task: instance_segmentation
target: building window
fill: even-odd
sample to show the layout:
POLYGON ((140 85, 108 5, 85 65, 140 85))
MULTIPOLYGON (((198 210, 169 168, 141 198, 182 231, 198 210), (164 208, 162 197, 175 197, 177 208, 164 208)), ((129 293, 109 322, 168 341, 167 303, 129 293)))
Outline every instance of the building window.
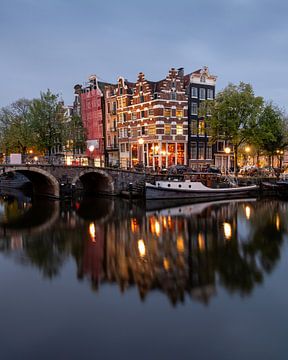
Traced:
POLYGON ((179 135, 183 135, 183 125, 177 125, 176 128, 176 134, 179 135))
POLYGON ((192 87, 191 90, 191 97, 197 98, 198 96, 198 89, 196 87, 192 87))
POLYGON ((198 108, 197 103, 193 102, 191 104, 191 115, 198 115, 198 108))
POLYGON ((207 89, 207 99, 214 99, 214 91, 211 89, 207 89))
POLYGON ((176 115, 178 118, 182 118, 183 116, 183 110, 176 110, 176 115))
POLYGON ((220 152, 224 151, 224 141, 219 140, 218 142, 217 140, 217 151, 221 151, 220 152))
POLYGON ((212 159, 212 146, 207 146, 206 152, 207 150, 206 157, 208 159, 212 159))
POLYGON ((176 92, 171 92, 170 97, 171 100, 176 100, 177 95, 176 92))
POLYGON ((206 81, 206 78, 203 74, 200 78, 200 82, 203 83, 207 82, 206 81))
POLYGON ((141 103, 144 102, 144 96, 142 95, 140 95, 140 101, 141 103))
POLYGON ((155 135, 156 133, 156 126, 154 125, 149 125, 148 128, 148 135, 151 136, 155 135))
POLYGON ((145 111, 142 110, 141 113, 141 118, 145 118, 145 111))
POLYGON ((204 149, 204 144, 203 142, 199 142, 199 156, 198 158, 202 160, 204 160, 205 156, 204 155, 204 151, 205 147, 204 149))
POLYGON ((199 94, 200 96, 199 95, 200 100, 205 100, 206 99, 205 88, 200 88, 199 94))
POLYGON ((197 120, 196 122, 195 120, 191 122, 191 134, 193 135, 197 135, 197 120))
POLYGON ((205 125, 204 120, 199 120, 198 129, 198 134, 203 136, 204 134, 205 136, 205 125))
POLYGON ((171 125, 169 124, 164 124, 164 134, 166 135, 170 135, 171 133, 171 125))
POLYGON ((164 110, 164 117, 171 117, 171 110, 166 108, 164 110))
POLYGON ((123 152, 125 152, 125 145, 123 142, 120 147, 120 151, 123 152))
POLYGON ((171 82, 171 87, 174 88, 176 88, 176 82, 174 81, 171 82))
POLYGON ((191 145, 191 158, 193 159, 197 159, 197 144, 194 142, 192 142, 191 145))
POLYGON ((149 116, 153 116, 154 114, 154 110, 153 109, 149 109, 149 116))

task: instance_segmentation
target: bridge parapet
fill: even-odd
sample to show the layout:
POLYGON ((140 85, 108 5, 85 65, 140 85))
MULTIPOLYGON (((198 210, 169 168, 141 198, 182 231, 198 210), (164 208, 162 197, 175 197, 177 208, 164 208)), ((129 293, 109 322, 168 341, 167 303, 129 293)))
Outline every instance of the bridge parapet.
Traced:
POLYGON ((41 164, 3 164, 0 168, 0 174, 11 172, 17 172, 23 174, 32 182, 35 193, 51 196, 58 198, 70 194, 74 190, 81 189, 113 195, 119 195, 128 189, 130 183, 134 184, 132 189, 140 194, 143 193, 145 182, 145 174, 138 172, 126 170, 110 168, 83 166, 76 166, 41 164))

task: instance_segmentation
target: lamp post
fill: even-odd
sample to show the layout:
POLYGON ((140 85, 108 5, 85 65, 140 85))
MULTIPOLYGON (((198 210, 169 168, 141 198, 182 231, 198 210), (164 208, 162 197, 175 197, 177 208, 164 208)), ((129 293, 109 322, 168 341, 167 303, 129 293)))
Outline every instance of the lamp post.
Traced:
POLYGON ((249 165, 249 154, 251 150, 250 146, 246 146, 245 148, 246 158, 246 164, 244 165, 249 165))
POLYGON ((282 168, 282 163, 284 151, 282 150, 277 150, 276 152, 279 157, 279 168, 282 168))
POLYGON ((144 159, 144 140, 145 139, 141 138, 139 140, 138 138, 139 150, 139 165, 143 164, 143 169, 145 164, 144 159))
POLYGON ((226 147, 225 146, 224 151, 227 155, 227 168, 226 170, 229 174, 230 164, 230 155, 231 149, 230 147, 226 147))
POLYGON ((89 156, 89 165, 91 166, 95 165, 93 163, 93 159, 92 155, 95 148, 94 145, 90 145, 88 149, 90 153, 89 156))

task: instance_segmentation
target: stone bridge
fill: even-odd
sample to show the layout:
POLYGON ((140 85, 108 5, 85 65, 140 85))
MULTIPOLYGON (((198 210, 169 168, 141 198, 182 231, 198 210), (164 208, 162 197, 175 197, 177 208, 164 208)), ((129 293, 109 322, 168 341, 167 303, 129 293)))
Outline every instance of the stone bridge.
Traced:
POLYGON ((11 172, 22 174, 30 180, 33 186, 33 191, 35 195, 41 195, 58 198, 69 196, 76 190, 82 190, 89 193, 97 193, 113 195, 119 195, 128 191, 130 183, 130 191, 143 194, 145 182, 145 174, 138 172, 118 169, 83 166, 51 165, 34 164, 32 165, 27 164, 12 165, 2 165, 0 168, 0 176, 11 172))

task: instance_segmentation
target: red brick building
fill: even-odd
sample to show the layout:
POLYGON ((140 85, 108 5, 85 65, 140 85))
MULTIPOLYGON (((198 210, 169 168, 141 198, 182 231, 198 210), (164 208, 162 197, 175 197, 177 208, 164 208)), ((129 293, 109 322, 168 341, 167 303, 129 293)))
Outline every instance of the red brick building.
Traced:
POLYGON ((83 125, 86 130, 87 140, 87 148, 86 153, 89 158, 93 161, 96 166, 104 166, 104 141, 103 122, 104 118, 103 103, 104 105, 103 97, 103 93, 100 88, 99 84, 95 75, 89 76, 89 82, 85 86, 77 85, 74 87, 75 91, 79 97, 80 103, 80 111, 83 125))

